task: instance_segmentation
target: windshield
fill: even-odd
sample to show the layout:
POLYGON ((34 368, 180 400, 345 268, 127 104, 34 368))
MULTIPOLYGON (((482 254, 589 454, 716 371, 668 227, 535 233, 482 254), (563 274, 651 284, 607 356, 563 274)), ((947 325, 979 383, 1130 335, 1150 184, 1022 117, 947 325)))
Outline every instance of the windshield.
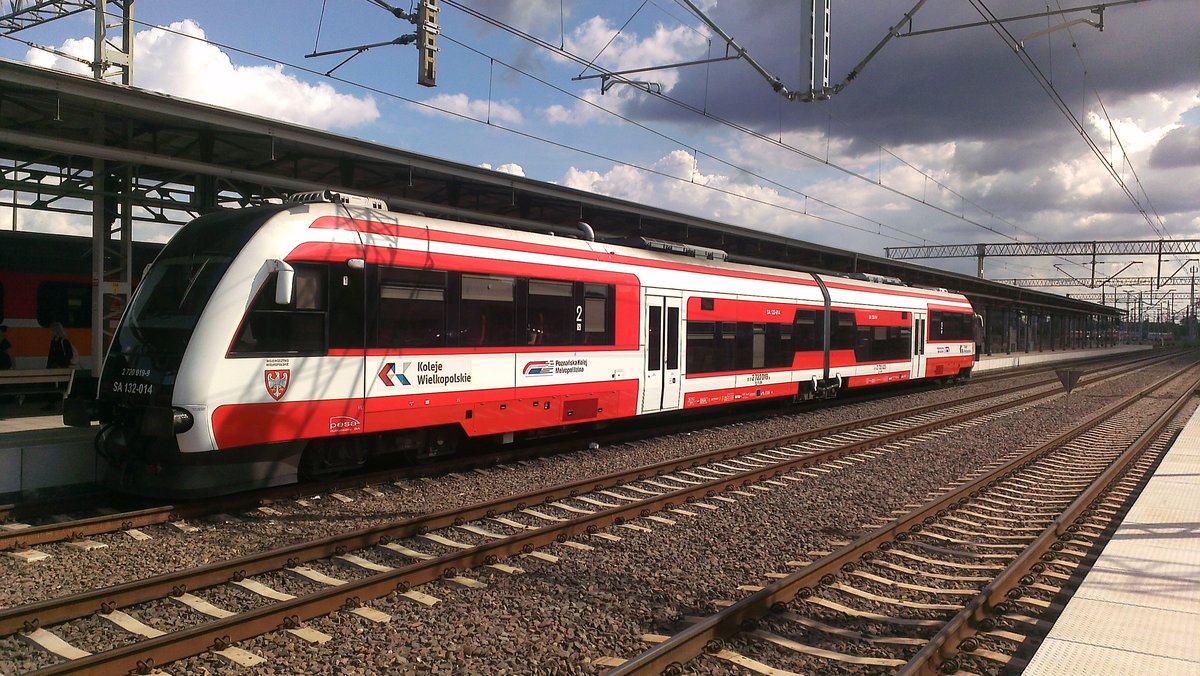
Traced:
POLYGON ((159 259, 150 269, 133 301, 121 330, 120 342, 124 345, 141 343, 154 350, 172 353, 181 353, 212 292, 233 259, 232 255, 193 255, 188 257, 159 259))
POLYGON ((148 353, 157 356, 181 356, 200 316, 220 280, 237 254, 267 218, 285 207, 271 206, 219 212, 196 219, 178 231, 147 271, 118 329, 111 354, 148 353))

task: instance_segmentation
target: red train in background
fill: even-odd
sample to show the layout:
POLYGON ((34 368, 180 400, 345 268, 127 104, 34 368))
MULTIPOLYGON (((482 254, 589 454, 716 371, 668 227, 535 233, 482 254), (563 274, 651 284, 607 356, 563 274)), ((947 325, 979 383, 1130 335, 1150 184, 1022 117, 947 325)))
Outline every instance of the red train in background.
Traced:
MULTIPOLYGON (((525 436, 667 412, 770 399, 795 400, 832 396, 841 389, 923 379, 966 379, 974 366, 976 319, 969 301, 960 294, 887 282, 730 263, 719 251, 645 239, 622 244, 594 241, 587 227, 574 239, 390 212, 381 201, 326 193, 303 196, 293 203, 209 214, 181 228, 150 267, 119 326, 100 378, 96 415, 104 424, 96 446, 111 464, 113 481, 126 490, 172 495, 227 492, 353 468, 381 456, 427 457, 452 453, 470 439, 507 443, 525 436)), ((66 418, 87 422, 75 407, 66 418)))
MULTIPOLYGON (((26 232, 0 231, 0 324, 7 325, 16 369, 45 369, 51 334, 48 326, 54 322, 62 323, 69 338, 79 354, 78 367, 94 370, 96 363, 92 354, 92 277, 91 238, 84 237, 26 232)), ((153 243, 134 243, 134 269, 140 271, 153 260, 163 245, 153 243)))

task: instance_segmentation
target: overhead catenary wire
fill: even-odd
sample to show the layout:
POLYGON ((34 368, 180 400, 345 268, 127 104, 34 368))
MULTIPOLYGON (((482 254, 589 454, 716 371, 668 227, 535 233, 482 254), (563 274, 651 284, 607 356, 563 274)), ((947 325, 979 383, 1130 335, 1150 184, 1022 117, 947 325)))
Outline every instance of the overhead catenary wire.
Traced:
MULTIPOLYGON (((737 164, 703 151, 698 153, 722 164, 743 172, 787 192, 791 192, 810 200, 872 224, 874 229, 865 228, 838 220, 813 214, 806 209, 801 211, 791 207, 752 197, 710 185, 703 185, 706 189, 740 199, 793 213, 825 222, 898 241, 908 241, 901 238, 884 233, 885 228, 924 242, 931 242, 928 238, 913 234, 805 194, 792 188, 753 172, 748 172, 737 164)), ((370 92, 457 117, 466 120, 488 124, 488 122, 420 101, 341 77, 328 76, 303 66, 204 38, 200 38, 142 21, 135 21, 136 24, 169 32, 196 40, 202 41, 227 50, 296 69, 297 71, 332 80, 370 92)), ((677 177, 661 171, 604 155, 575 146, 497 124, 491 123, 492 127, 537 141, 566 149, 588 156, 610 162, 616 165, 627 166, 651 174, 674 180, 682 180, 677 177)), ((765 141, 774 143, 781 148, 810 157, 814 157, 801 149, 771 139, 745 127, 711 115, 704 116, 765 141)), ((859 173, 818 158, 813 158, 847 174, 876 185, 875 181, 859 173)), ((924 204, 929 207, 960 220, 979 225, 973 221, 951 211, 931 204, 924 204)), ((598 106, 596 107, 610 115, 615 115, 630 124, 634 124, 655 134, 659 132, 598 106)), ((899 196, 916 201, 914 197, 889 186, 880 186, 899 196)), ((596 105, 591 102, 564 91, 560 88, 553 87, 558 91, 571 96, 589 105, 596 105)), ((663 139, 668 139, 685 146, 689 145, 662 134, 663 139)), ((986 226, 980 226, 1009 238, 1009 236, 986 226)), ((40 46, 17 40, 34 48, 47 49, 40 46)), ((925 177, 941 186, 942 184, 922 172, 925 177)), ((376 2, 377 5, 385 8, 386 3, 376 2)), ((553 86, 543 80, 538 79, 542 84, 553 86)), ((512 68, 511 64, 501 63, 507 67, 512 68)), ((74 58, 69 55, 63 54, 66 58, 74 58)), ((573 54, 569 56, 578 60, 573 54)), ((889 151, 889 155, 896 156, 889 151)))
MULTIPOLYGON (((1010 240, 1021 242, 1017 237, 933 203, 877 181, 873 178, 789 144, 781 139, 777 140, 750 128, 665 94, 657 90, 649 91, 639 88, 652 96, 747 135, 829 167, 835 170, 933 210, 1010 240)), ((606 73, 614 79, 633 84, 620 74, 600 68, 590 61, 496 18, 478 11, 455 0, 442 0, 443 4, 459 10, 465 14, 581 65, 606 73)), ((882 150, 943 190, 958 198, 964 206, 968 204, 1013 229, 1039 240, 1043 238, 1006 220, 958 192, 888 149, 877 143, 882 150)), ((909 236, 928 241, 925 237, 905 232, 909 236)), ((1085 265, 1075 261, 1066 261, 1074 265, 1085 265)), ((559 88, 555 87, 558 91, 575 96, 559 88)), ((628 118, 621 117, 624 121, 631 122, 628 118)), ((495 58, 490 54, 485 58, 495 58)), ((549 86, 544 80, 538 80, 549 86)), ((617 114, 602 108, 611 114, 617 114)))
MULTIPOLYGON (((1101 96, 1098 88, 1092 80, 1088 69, 1071 27, 1067 24, 1066 29, 1071 39, 1071 45, 1080 64, 1085 82, 1090 88, 1108 125, 1111 139, 1115 139, 1124 159, 1148 206, 1160 226, 1164 236, 1170 236, 1165 223, 1155 208, 1131 161, 1114 123, 1101 96)), ((1056 0, 1061 11, 1061 0, 1056 0)))
POLYGON ((1158 237, 1162 239, 1166 239, 1166 234, 1152 219, 1112 164, 1104 156, 1104 152, 1090 134, 1083 123, 1078 119, 1052 83, 1024 49, 1015 49, 1019 44, 1019 40, 1004 26, 982 0, 969 0, 972 5, 989 24, 999 37, 1009 45, 1018 59, 1080 136, 1158 237))
MULTIPOLYGON (((747 135, 766 142, 798 155, 827 166, 845 174, 889 191, 898 196, 918 202, 927 207, 1009 239, 1015 239, 1010 235, 987 225, 964 217, 941 207, 925 202, 892 187, 880 184, 870 177, 786 143, 774 139, 748 127, 712 113, 658 91, 649 91, 648 94, 747 135)), ((509 33, 585 66, 589 64, 586 59, 557 47, 510 25, 463 5, 455 0, 442 0, 443 3, 509 33)), ((626 80, 618 74, 611 74, 614 79, 626 80)), ((986 213, 991 213, 977 204, 969 202, 986 213)), ((920 172, 932 180, 936 179, 920 172)), ((955 192, 955 196, 966 198, 955 192)), ((939 186, 946 187, 938 181, 939 186)))
MULTIPOLYGON (((215 46, 232 52, 295 69, 306 74, 331 80, 375 94, 431 110, 467 121, 475 122, 522 137, 617 165, 626 166, 653 175, 672 180, 692 184, 691 177, 685 179, 666 172, 506 126, 493 121, 481 120, 465 114, 342 77, 323 73, 307 67, 206 38, 202 38, 169 28, 134 19, 135 24, 215 46)), ((702 183, 694 183, 704 189, 833 225, 912 244, 920 243, 885 234, 881 230, 890 226, 803 194, 798 194, 836 210, 875 225, 877 229, 870 229, 850 223, 702 183)), ((54 50, 10 36, 4 36, 31 47, 58 53, 54 50)), ((716 156, 702 153, 707 157, 742 171, 748 171, 716 156)), ((487 55, 443 34, 443 38, 488 58, 487 55)), ((497 59, 499 64, 530 77, 533 76, 497 59)), ((89 60, 66 54, 59 55, 89 65, 89 60)), ((652 133, 659 132, 626 118, 621 118, 652 133)), ((765 182, 770 182, 787 191, 795 190, 755 175, 765 182)), ((891 228, 901 233, 916 237, 901 230, 891 228)), ((664 139, 680 142, 664 135, 664 139)), ((537 81, 552 86, 541 80, 537 81)))

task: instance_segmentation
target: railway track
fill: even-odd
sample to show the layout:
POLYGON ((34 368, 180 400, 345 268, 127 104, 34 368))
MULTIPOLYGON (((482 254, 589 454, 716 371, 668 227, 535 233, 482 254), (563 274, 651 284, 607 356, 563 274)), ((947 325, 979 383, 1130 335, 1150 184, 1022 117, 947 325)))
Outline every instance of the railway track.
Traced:
POLYGON ((902 674, 987 673, 1020 665, 1013 655, 1048 631, 1049 623, 1038 617, 1064 600, 1064 584, 1085 565, 1107 530, 1182 426, 1174 419, 1195 395, 1200 378, 1194 365, 1101 410, 1041 446, 1017 454, 983 475, 897 518, 794 573, 772 583, 671 636, 644 636, 655 646, 609 671, 613 676, 688 672, 690 660, 733 662, 763 673, 823 672, 856 669, 897 671, 902 674), (1172 390, 1170 406, 1147 422, 1145 402, 1172 390))
MULTIPOLYGON (((38 524, 10 523, 0 533, 0 551, 21 551, 44 544, 66 541, 84 542, 91 536, 122 531, 133 531, 150 526, 184 522, 207 515, 253 509, 316 494, 328 494, 351 489, 375 488, 400 480, 464 471, 553 455, 578 446, 578 439, 545 443, 531 448, 517 448, 459 457, 444 461, 332 479, 320 482, 271 488, 185 503, 143 506, 127 509, 111 507, 100 511, 92 507, 87 511, 93 515, 38 524)), ((24 518, 72 513, 97 504, 126 505, 129 500, 102 493, 90 493, 23 507, 12 505, 0 509, 0 519, 24 518)), ((1087 372, 1089 378, 1139 364, 1156 363, 1172 358, 1174 352, 1120 360, 1116 365, 1104 365, 1087 372)), ((632 439, 631 431, 618 431, 592 436, 593 443, 607 445, 632 439)), ((1037 381, 1006 389, 990 396, 1057 383, 1052 369, 1043 369, 1047 375, 1037 381)), ((654 430, 658 435, 690 430, 696 422, 689 420, 654 430)), ((736 423, 746 418, 744 412, 707 420, 709 426, 736 423)), ((937 405, 915 408, 900 415, 914 414, 921 410, 936 410, 937 405)), ((877 416, 873 422, 886 422, 888 416, 877 416)), ((819 433, 837 432, 836 428, 827 428, 819 433)), ((1014 376, 990 376, 997 380, 1014 376)), ((1029 373, 1016 374, 1022 378, 1029 373)))
POLYGON ((441 578, 466 579, 461 573, 481 565, 512 569, 499 561, 514 555, 537 556, 546 544, 571 542, 578 547, 590 546, 579 540, 617 538, 604 529, 645 528, 637 524, 686 517, 730 499, 720 493, 750 495, 798 480, 793 474, 821 464, 867 462, 886 444, 1016 410, 1057 392, 1053 387, 1020 396, 1008 392, 1001 403, 984 399, 961 401, 951 415, 937 416, 928 411, 907 411, 864 428, 825 429, 571 483, 530 493, 344 534, 216 564, 67 597, 0 611, 0 635, 18 634, 52 651, 56 643, 46 628, 91 618, 127 621, 123 610, 154 602, 188 603, 210 621, 160 635, 143 623, 129 623, 125 633, 143 637, 89 656, 68 650, 55 653, 71 660, 44 664, 44 673, 63 673, 80 669, 133 670, 224 646, 280 628, 300 630, 305 620, 441 578), (238 586, 271 602, 241 613, 202 603, 200 594, 228 584, 238 586), (284 576, 301 576, 321 588, 305 595, 283 594, 269 585, 284 576), (346 571, 346 563, 360 572, 351 579, 334 578, 337 570, 346 571))

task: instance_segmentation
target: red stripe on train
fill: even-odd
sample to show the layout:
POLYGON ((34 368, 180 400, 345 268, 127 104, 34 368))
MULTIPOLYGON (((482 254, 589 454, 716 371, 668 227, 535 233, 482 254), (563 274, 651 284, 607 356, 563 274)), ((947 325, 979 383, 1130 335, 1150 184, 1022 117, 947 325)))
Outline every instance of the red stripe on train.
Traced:
POLYGON ((228 448, 300 439, 350 435, 446 425, 460 425, 470 437, 568 425, 633 416, 637 411, 638 380, 622 380, 516 388, 381 397, 291 402, 222 405, 215 410, 211 419, 217 448, 228 448))

